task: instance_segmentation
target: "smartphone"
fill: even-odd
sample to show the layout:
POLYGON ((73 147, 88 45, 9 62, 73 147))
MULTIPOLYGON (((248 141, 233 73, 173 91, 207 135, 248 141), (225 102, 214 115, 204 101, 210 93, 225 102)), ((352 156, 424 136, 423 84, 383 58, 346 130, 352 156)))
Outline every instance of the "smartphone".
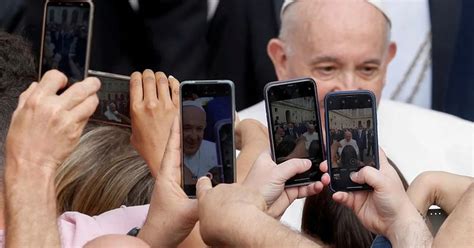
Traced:
POLYGON ((101 87, 98 92, 99 104, 95 112, 91 118, 91 121, 120 126, 131 127, 129 90, 130 78, 131 77, 122 75, 105 72, 89 70, 88 75, 96 77, 101 81, 101 87))
POLYGON ((189 197, 196 197, 196 190, 195 186, 198 178, 205 176, 209 177, 214 185, 221 183, 234 183, 236 178, 235 160, 234 123, 235 117, 234 86, 232 82, 228 80, 207 80, 203 81, 185 81, 181 83, 180 88, 182 158, 182 185, 185 192, 189 197))
POLYGON ((319 169, 319 165, 324 159, 324 148, 317 94, 317 87, 315 81, 310 78, 302 78, 293 80, 272 82, 267 84, 264 89, 264 95, 266 106, 267 117, 272 156, 274 161, 279 164, 293 158, 306 158, 311 160, 312 164, 311 168, 307 171, 297 175, 287 181, 285 186, 294 186, 305 185, 321 179, 322 174, 319 169))
POLYGON ((372 166, 379 169, 378 143, 376 109, 376 98, 372 92, 363 90, 365 91, 348 91, 334 92, 327 94, 324 101, 325 107, 325 113, 326 139, 327 148, 329 173, 331 178, 330 188, 334 191, 345 191, 368 190, 372 189, 368 184, 357 184, 351 181, 350 174, 357 171, 366 166, 372 166))
POLYGON ((45 5, 43 19, 42 33, 39 66, 39 79, 43 76, 45 72, 52 69, 56 69, 65 74, 68 78, 68 84, 83 80, 87 75, 89 64, 89 58, 92 30, 94 6, 91 0, 48 0, 45 5))

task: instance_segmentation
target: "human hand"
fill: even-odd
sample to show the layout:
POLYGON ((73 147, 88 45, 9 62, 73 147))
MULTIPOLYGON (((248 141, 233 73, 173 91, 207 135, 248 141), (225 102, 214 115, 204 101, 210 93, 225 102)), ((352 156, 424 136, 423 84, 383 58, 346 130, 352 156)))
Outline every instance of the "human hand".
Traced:
POLYGON ((420 212, 426 215, 426 214, 430 206, 434 204, 440 207, 449 214, 454 210, 457 204, 471 184, 474 183, 474 179, 471 177, 458 175, 446 172, 438 171, 426 171, 417 176, 408 188, 407 193, 411 201, 420 212))
POLYGON ((246 147, 250 145, 251 146, 260 146, 265 148, 269 148, 268 129, 262 124, 258 121, 253 119, 245 119, 240 121, 240 120, 236 121, 235 135, 236 143, 236 149, 241 150, 246 147))
POLYGON ((180 186, 181 178, 180 156, 181 152, 179 121, 177 115, 175 117, 166 149, 162 164, 157 174, 149 211, 146 221, 138 236, 149 243, 153 247, 175 247, 185 239, 192 230, 198 220, 197 203, 196 199, 189 199, 180 186))
POLYGON ((150 168, 152 175, 156 177, 157 171, 159 170, 164 153, 166 145, 163 141, 168 140, 173 121, 179 110, 179 82, 172 76, 168 77, 162 72, 153 73, 153 71, 147 69, 142 74, 138 72, 134 72, 131 77, 130 84, 130 108, 132 127, 131 143, 145 160, 150 168))
POLYGON ((235 235, 239 228, 242 228, 242 224, 250 224, 252 213, 257 212, 261 212, 266 210, 266 203, 259 193, 247 187, 237 184, 220 184, 213 188, 210 179, 203 177, 198 180, 196 187, 199 210, 199 222, 201 235, 206 244, 213 246, 219 246, 238 243, 239 235, 235 235))
POLYGON ((410 241, 410 237, 416 232, 422 233, 417 238, 421 237, 422 241, 431 243, 432 238, 422 218, 410 201, 407 194, 405 192, 401 181, 393 167, 389 164, 383 151, 380 148, 380 170, 368 166, 363 168, 357 172, 351 174, 351 180, 356 183, 363 184, 365 183, 373 187, 373 191, 339 192, 333 193, 333 198, 336 202, 340 203, 353 210, 356 215, 364 226, 370 231, 387 236, 395 247, 402 242, 411 242, 416 243, 414 239, 410 241))
POLYGON ((256 161, 243 183, 244 186, 257 190, 263 197, 268 207, 267 213, 272 217, 279 218, 294 200, 305 197, 317 194, 322 191, 323 187, 328 185, 330 180, 328 174, 326 173, 322 176, 321 180, 308 185, 285 188, 285 182, 295 175, 305 172, 311 168, 311 161, 306 159, 292 159, 284 162, 278 165, 274 162, 268 153, 262 153, 256 161))
POLYGON ((94 112, 98 104, 98 98, 96 94, 100 87, 100 81, 95 78, 87 78, 83 81, 75 83, 60 95, 56 95, 58 91, 66 86, 68 80, 64 74, 56 70, 52 70, 45 73, 39 83, 34 82, 20 96, 18 105, 13 115, 6 142, 6 157, 17 162, 26 162, 29 166, 37 165, 41 168, 49 168, 53 174, 56 169, 74 149, 78 143, 83 130, 89 118, 94 112))

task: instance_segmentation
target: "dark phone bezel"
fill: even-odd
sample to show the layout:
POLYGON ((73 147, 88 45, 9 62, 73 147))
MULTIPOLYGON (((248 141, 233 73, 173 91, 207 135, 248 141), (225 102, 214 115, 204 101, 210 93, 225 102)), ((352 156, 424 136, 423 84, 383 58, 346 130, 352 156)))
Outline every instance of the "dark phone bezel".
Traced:
MULTIPOLYGON (((236 165, 235 132, 235 94, 234 85, 232 81, 228 80, 195 80, 191 81, 183 81, 180 85, 180 134, 181 144, 183 144, 183 118, 182 114, 183 100, 184 91, 183 88, 189 85, 192 86, 201 85, 207 85, 211 86, 219 84, 219 85, 226 84, 229 86, 230 90, 231 103, 232 107, 231 111, 232 133, 231 131, 233 141, 232 143, 232 147, 233 165, 232 163, 233 171, 233 183, 237 182, 236 181, 237 175, 236 165)), ((181 146, 181 186, 183 190, 189 198, 196 198, 195 184, 191 193, 186 189, 184 179, 184 154, 181 146)))
MULTIPOLYGON (((323 141, 323 136, 321 118, 319 107, 319 103, 317 91, 317 85, 315 81, 311 78, 300 78, 296 79, 270 82, 265 85, 264 90, 264 96, 266 111, 267 122, 269 135, 272 159, 276 162, 275 150, 274 139, 274 126, 272 112, 271 110, 269 93, 270 89, 274 87, 279 87, 297 84, 302 83, 310 83, 313 85, 316 116, 318 119, 318 131, 320 136, 320 140, 319 138, 322 154, 322 161, 324 161, 326 156, 325 151, 325 145, 323 141)), ((296 182, 288 181, 285 183, 285 187, 293 187, 298 186, 307 185, 313 182, 320 181, 318 180, 312 180, 308 177, 306 181, 300 181, 296 182)), ((322 173, 318 170, 318 175, 322 176, 322 173)))
MULTIPOLYGON (((97 77, 100 81, 101 78, 108 78, 116 80, 126 81, 126 82, 130 83, 131 78, 132 77, 123 75, 105 72, 100 71, 88 70, 88 75, 93 77, 97 77)), ((131 128, 131 124, 123 124, 111 121, 102 120, 98 119, 95 119, 93 114, 89 120, 89 121, 94 123, 101 124, 116 126, 120 127, 131 128)), ((130 87, 127 93, 130 94, 130 87)), ((128 117, 131 119, 131 116, 128 117)), ((129 105, 130 107, 130 102, 129 105)))
MULTIPOLYGON (((44 43, 45 37, 48 8, 53 3, 55 7, 59 4, 64 4, 66 5, 71 4, 75 5, 76 4, 88 4, 89 10, 89 22, 87 43, 86 50, 85 62, 84 67, 84 73, 83 71, 84 79, 88 76, 90 57, 91 44, 93 28, 94 10, 94 3, 90 0, 47 0, 44 5, 42 29, 41 40, 40 55, 38 63, 39 66, 38 71, 38 81, 40 81, 44 73, 42 73, 43 58, 44 48, 44 43)), ((69 81, 69 75, 66 75, 69 81)))
MULTIPOLYGON (((374 133, 374 147, 375 155, 375 159, 376 169, 380 168, 378 148, 377 112, 376 105, 376 98, 373 92, 366 90, 357 90, 353 91, 341 91, 328 93, 325 97, 324 101, 325 109, 325 117, 326 139, 326 143, 330 145, 331 135, 329 124, 329 101, 336 99, 339 101, 345 98, 352 97, 365 96, 369 96, 371 100, 372 118, 372 122, 374 133)), ((373 188, 366 184, 360 186, 349 185, 347 185, 343 188, 335 188, 333 184, 333 180, 331 154, 331 147, 328 145, 326 147, 328 170, 330 178, 330 183, 329 187, 333 192, 342 191, 353 191, 368 190, 372 190, 373 188)))

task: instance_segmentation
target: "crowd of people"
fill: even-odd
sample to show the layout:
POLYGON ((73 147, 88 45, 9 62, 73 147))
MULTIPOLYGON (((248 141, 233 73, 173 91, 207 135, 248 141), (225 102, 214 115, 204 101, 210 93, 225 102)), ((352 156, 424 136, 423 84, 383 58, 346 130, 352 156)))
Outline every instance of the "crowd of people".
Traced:
MULTIPOLYGON (((305 186, 285 188, 285 181, 311 168, 311 160, 294 158, 277 164, 269 157, 268 129, 256 120, 241 120, 236 123, 236 148, 241 150, 236 162, 238 176, 236 183, 213 186, 209 178, 199 177, 196 187, 197 199, 188 199, 181 186, 181 131, 179 125, 179 83, 177 79, 149 70, 132 73, 130 83, 130 111, 131 131, 113 127, 95 126, 87 122, 99 104, 97 94, 101 81, 90 77, 78 82, 59 94, 69 79, 58 70, 50 70, 36 83, 34 62, 28 44, 18 37, 0 32, 0 132, 2 184, 0 198, 0 227, 3 231, 0 244, 15 247, 37 246, 46 247, 117 247, 175 247, 179 245, 187 247, 222 246, 247 247, 321 247, 325 246, 348 247, 471 247, 474 243, 472 232, 474 217, 465 211, 474 207, 474 178, 443 172, 426 172, 420 175, 408 186, 396 166, 389 161, 382 149, 371 150, 380 154, 380 170, 367 166, 351 174, 350 178, 354 183, 371 185, 374 191, 328 192, 329 177, 325 160, 319 165, 323 174, 321 180, 305 186), (278 221, 293 200, 306 197, 301 234, 294 231, 278 221), (434 236, 425 221, 427 209, 434 203, 450 214, 434 236)), ((289 1, 283 7, 280 37, 268 41, 268 52, 280 80, 312 75, 319 82, 318 97, 323 100, 326 93, 336 90, 366 89, 373 91, 379 101, 384 83, 387 66, 396 54, 396 44, 390 41, 390 22, 382 12, 365 0, 340 3, 336 1, 289 1), (317 57, 317 61, 304 59, 317 57)), ((285 130, 281 125, 276 133, 293 141, 303 137, 302 147, 306 148, 306 141, 316 138, 313 122, 298 130, 296 125, 288 123, 285 130)), ((355 133, 346 130, 348 144, 356 143, 361 153, 369 152, 367 147, 351 141, 355 133)))

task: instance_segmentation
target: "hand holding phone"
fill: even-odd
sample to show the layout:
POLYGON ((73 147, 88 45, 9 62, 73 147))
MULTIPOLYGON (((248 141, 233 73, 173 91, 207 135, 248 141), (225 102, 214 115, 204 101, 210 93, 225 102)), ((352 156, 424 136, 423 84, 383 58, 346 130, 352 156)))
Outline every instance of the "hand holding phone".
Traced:
POLYGON ((366 166, 371 166, 379 169, 379 163, 376 114, 376 100, 374 94, 369 91, 348 91, 328 93, 325 98, 325 118, 327 143, 328 164, 331 180, 330 188, 334 191, 344 191, 365 190, 372 189, 370 186, 365 184, 361 185, 353 182, 350 178, 350 174, 357 171, 366 166))
POLYGON ((321 179, 322 174, 319 169, 319 165, 324 159, 323 151, 324 147, 320 122, 319 107, 317 98, 316 83, 310 78, 303 78, 294 80, 273 82, 266 85, 264 90, 271 148, 274 161, 279 164, 292 158, 306 158, 311 160, 312 164, 311 168, 307 171, 297 175, 286 182, 286 186, 294 186, 305 185, 321 179))

